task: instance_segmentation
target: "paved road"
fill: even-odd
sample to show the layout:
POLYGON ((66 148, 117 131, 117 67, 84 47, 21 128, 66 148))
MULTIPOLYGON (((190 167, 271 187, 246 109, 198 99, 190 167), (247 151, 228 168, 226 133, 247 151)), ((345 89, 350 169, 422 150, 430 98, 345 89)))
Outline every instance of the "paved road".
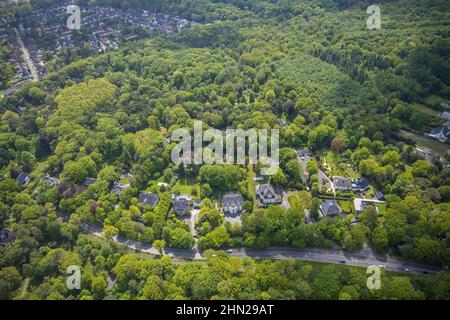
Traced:
MULTIPOLYGON (((342 264, 356 266, 363 267, 367 267, 371 265, 383 265, 386 270, 406 273, 405 268, 411 269, 409 273, 420 274, 424 273, 435 274, 441 270, 438 267, 403 261, 399 259, 391 257, 386 257, 375 254, 370 247, 366 246, 359 252, 355 253, 345 252, 339 249, 331 249, 311 248, 303 249, 284 247, 272 247, 265 249, 238 248, 233 250, 229 255, 240 257, 251 257, 255 259, 270 259, 283 260, 294 259, 335 264, 342 264)), ((143 243, 125 238, 121 236, 113 237, 113 241, 132 250, 155 255, 159 255, 159 252, 149 244, 143 243)), ((183 259, 200 260, 205 259, 198 250, 165 248, 162 254, 183 259)), ((98 237, 103 238, 101 227, 93 224, 85 223, 81 223, 81 227, 84 232, 98 237)), ((65 220, 68 220, 68 215, 57 209, 57 213, 65 220)))
POLYGON ((31 76, 31 80, 34 81, 38 81, 39 79, 37 71, 35 66, 34 63, 30 57, 28 50, 24 44, 17 29, 13 28, 14 31, 16 35, 18 43, 21 48, 22 54, 22 56, 25 62, 28 66, 31 76))

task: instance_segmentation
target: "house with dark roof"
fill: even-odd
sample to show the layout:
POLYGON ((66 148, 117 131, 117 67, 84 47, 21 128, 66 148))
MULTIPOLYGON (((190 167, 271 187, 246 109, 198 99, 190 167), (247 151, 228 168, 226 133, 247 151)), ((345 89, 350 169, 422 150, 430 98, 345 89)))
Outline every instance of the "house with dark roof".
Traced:
POLYGON ((374 207, 377 212, 378 212, 378 209, 377 204, 383 204, 384 202, 382 201, 370 199, 365 199, 355 198, 354 201, 355 213, 358 214, 364 213, 363 212, 365 207, 370 206, 374 207))
POLYGON ((343 191, 347 191, 352 190, 352 181, 351 179, 339 176, 333 176, 333 183, 335 190, 343 191))
POLYGON ((306 149, 302 150, 300 150, 297 152, 299 157, 307 158, 311 158, 312 156, 312 152, 306 149))
POLYGON ((118 195, 120 195, 122 192, 130 187, 130 185, 128 184, 114 183, 111 189, 111 193, 118 195))
POLYGON ((446 142, 448 138, 450 135, 450 128, 446 126, 442 127, 439 127, 434 129, 428 134, 426 135, 428 136, 435 139, 440 141, 441 142, 446 142))
POLYGON ((19 186, 23 187, 27 186, 30 181, 30 178, 28 174, 24 172, 21 172, 17 178, 16 177, 16 181, 21 185, 19 186))
POLYGON ((282 203, 282 191, 278 188, 275 187, 270 184, 263 184, 261 185, 257 185, 255 189, 256 196, 260 201, 262 204, 266 205, 273 204, 282 203))
POLYGON ((190 201, 187 197, 179 196, 175 198, 173 202, 172 210, 177 216, 181 217, 186 215, 189 214, 190 210, 190 201))
POLYGON ((364 192, 368 189, 370 185, 369 181, 365 178, 361 177, 361 178, 352 181, 352 190, 356 192, 364 192))
POLYGON ((143 192, 140 192, 138 197, 138 201, 145 206, 149 206, 152 208, 153 208, 158 204, 159 200, 159 196, 156 194, 151 193, 142 191, 143 192))
POLYGON ((340 214, 341 213, 341 209, 338 203, 334 200, 326 200, 321 203, 320 208, 324 216, 335 216, 340 214))
POLYGON ((84 180, 83 185, 87 187, 95 183, 97 181, 95 180, 97 179, 88 177, 84 180))
POLYGON ((376 191, 375 194, 376 199, 380 201, 384 200, 385 199, 384 194, 380 191, 376 191))
POLYGON ((222 204, 223 212, 226 213, 234 215, 237 214, 241 213, 243 209, 244 199, 242 195, 240 193, 236 192, 229 192, 224 195, 222 199, 222 204))

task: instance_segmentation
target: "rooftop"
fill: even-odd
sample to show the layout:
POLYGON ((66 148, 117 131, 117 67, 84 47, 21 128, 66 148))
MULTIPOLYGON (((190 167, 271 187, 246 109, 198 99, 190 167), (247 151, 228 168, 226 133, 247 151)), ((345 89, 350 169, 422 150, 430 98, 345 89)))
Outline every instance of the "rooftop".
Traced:
POLYGON ((321 203, 321 209, 324 215, 328 216, 332 216, 337 215, 341 212, 341 209, 338 203, 334 200, 327 200, 321 203))

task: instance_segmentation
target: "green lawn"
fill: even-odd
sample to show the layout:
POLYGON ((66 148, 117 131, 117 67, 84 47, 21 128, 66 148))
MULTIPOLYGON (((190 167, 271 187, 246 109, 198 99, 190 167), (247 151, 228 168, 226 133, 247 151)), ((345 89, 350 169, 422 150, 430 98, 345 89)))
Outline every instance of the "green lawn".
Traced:
POLYGON ((338 200, 338 202, 341 208, 343 213, 348 213, 346 214, 354 213, 354 208, 353 201, 347 200, 346 201, 342 200, 338 200))
POLYGON ((425 105, 418 103, 414 103, 416 104, 412 104, 411 106, 416 109, 426 113, 432 116, 437 117, 440 112, 437 110, 431 108, 425 105))
POLYGON ((428 95, 424 100, 424 102, 427 106, 432 107, 438 107, 441 103, 445 103, 446 101, 446 100, 436 95, 428 95))
POLYGON ((198 184, 196 180, 192 178, 182 178, 184 179, 179 179, 176 183, 172 188, 172 192, 175 193, 192 195, 193 189, 197 188, 197 192, 198 190, 198 184))
POLYGON ((330 177, 335 176, 342 176, 347 177, 352 179, 356 179, 360 176, 358 172, 350 170, 347 166, 348 163, 343 161, 339 159, 340 157, 332 152, 331 151, 326 154, 325 160, 330 167, 331 168, 331 172, 329 175, 330 177))

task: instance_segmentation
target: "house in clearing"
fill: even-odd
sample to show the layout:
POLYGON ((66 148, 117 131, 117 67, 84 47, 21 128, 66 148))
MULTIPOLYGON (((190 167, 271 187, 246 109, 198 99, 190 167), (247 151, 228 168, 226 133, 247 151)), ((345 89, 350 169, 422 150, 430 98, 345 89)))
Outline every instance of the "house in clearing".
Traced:
POLYGON ((222 199, 222 204, 223 212, 226 214, 231 214, 233 215, 241 213, 243 209, 244 200, 241 194, 237 192, 229 192, 224 195, 222 199))
POLYGON ((352 190, 356 192, 364 192, 368 189, 370 185, 369 181, 365 178, 361 177, 361 178, 352 181, 352 190))
POLYGON ((256 196, 260 201, 263 205, 282 203, 282 192, 280 189, 275 187, 270 184, 263 184, 261 185, 257 185, 255 189, 256 196))
POLYGON ((434 129, 428 134, 427 134, 428 136, 437 140, 441 142, 445 143, 450 135, 450 128, 446 126, 442 127, 439 127, 434 129))
POLYGON ((153 208, 158 204, 159 200, 159 196, 156 194, 151 193, 142 191, 141 193, 140 191, 138 198, 139 202, 145 206, 149 206, 152 208, 153 208))
POLYGON ((352 181, 351 179, 339 176, 333 176, 333 182, 335 190, 343 191, 347 191, 352 190, 352 181))
POLYGON ((338 203, 334 200, 326 200, 321 203, 320 208, 324 216, 335 216, 340 214, 342 210, 341 209, 338 203))
POLYGON ((96 179, 94 178, 88 177, 84 180, 83 185, 87 187, 95 183, 96 181, 96 179))
POLYGON ((365 199, 355 198, 354 201, 355 213, 357 214, 361 214, 364 210, 365 207, 369 206, 373 206, 376 210, 378 212, 377 204, 383 204, 384 202, 379 200, 369 199, 365 199))
POLYGON ((177 216, 182 217, 186 215, 190 212, 190 196, 186 195, 182 195, 174 194, 173 196, 172 194, 173 202, 172 210, 177 216))
POLYGON ((23 187, 27 186, 30 181, 30 178, 28 174, 24 172, 21 172, 17 178, 16 177, 16 181, 21 185, 19 186, 23 187))
POLYGON ((118 195, 120 195, 122 192, 130 187, 130 185, 128 184, 114 183, 111 189, 111 193, 118 195))

